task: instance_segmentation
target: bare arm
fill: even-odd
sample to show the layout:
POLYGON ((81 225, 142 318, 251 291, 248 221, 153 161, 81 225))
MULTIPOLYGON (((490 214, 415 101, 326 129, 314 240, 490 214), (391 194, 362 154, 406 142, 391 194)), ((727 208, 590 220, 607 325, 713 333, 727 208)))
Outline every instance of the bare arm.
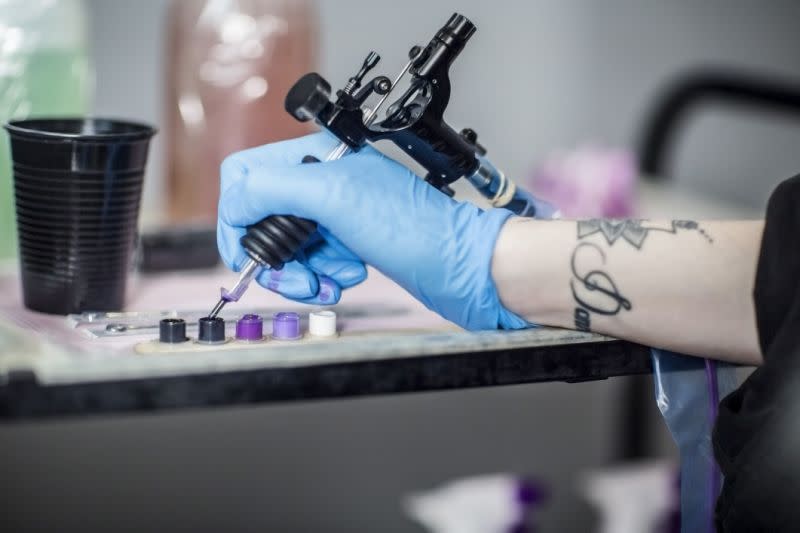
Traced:
POLYGON ((546 325, 594 331, 660 348, 747 364, 760 364, 762 360, 757 338, 752 292, 764 221, 622 221, 600 220, 576 221, 544 221, 511 219, 501 231, 494 253, 492 271, 502 302, 511 310, 532 322, 546 325))

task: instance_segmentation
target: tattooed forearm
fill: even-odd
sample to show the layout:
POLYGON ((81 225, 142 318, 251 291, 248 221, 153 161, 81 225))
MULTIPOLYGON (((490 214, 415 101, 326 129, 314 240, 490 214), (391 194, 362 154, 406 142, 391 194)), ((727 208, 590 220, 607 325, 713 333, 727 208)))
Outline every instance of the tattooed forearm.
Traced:
POLYGON ((622 240, 640 251, 648 236, 654 232, 676 235, 679 230, 696 232, 710 244, 714 241, 696 221, 686 220, 675 220, 663 223, 635 219, 627 220, 614 220, 592 219, 577 222, 577 237, 579 242, 572 254, 570 263, 572 274, 570 289, 575 302, 574 319, 575 329, 590 332, 592 323, 592 314, 608 316, 613 316, 632 309, 631 301, 624 296, 611 276, 605 269, 606 254, 598 244, 580 241, 597 234, 601 235, 609 247, 622 240))
POLYGON ((650 232, 659 232, 673 234, 677 234, 678 230, 686 230, 697 231, 708 243, 713 243, 713 239, 706 232, 696 221, 688 220, 674 220, 666 224, 637 219, 621 220, 589 219, 591 220, 578 221, 577 226, 578 240, 599 233, 604 237, 608 244, 612 245, 620 239, 640 250, 650 232))
POLYGON ((577 306, 574 313, 575 327, 580 331, 591 331, 591 313, 609 316, 618 314, 623 310, 629 311, 633 308, 631 302, 621 294, 616 284, 609 274, 602 270, 606 261, 606 255, 598 245, 591 243, 579 243, 573 252, 571 259, 571 267, 573 278, 570 282, 571 291, 577 306))

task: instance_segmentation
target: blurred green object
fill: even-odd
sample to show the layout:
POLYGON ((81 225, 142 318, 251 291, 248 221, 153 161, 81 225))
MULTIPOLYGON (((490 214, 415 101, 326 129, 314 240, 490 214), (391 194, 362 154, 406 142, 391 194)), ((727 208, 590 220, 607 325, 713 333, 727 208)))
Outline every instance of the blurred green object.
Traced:
MULTIPOLYGON (((5 0, 0 9, 0 124, 12 119, 36 117, 82 116, 86 114, 89 99, 90 69, 87 46, 87 15, 83 0, 5 0)), ((0 259, 13 257, 16 252, 16 236, 12 174, 7 133, 3 129, 0 141, 0 259)))

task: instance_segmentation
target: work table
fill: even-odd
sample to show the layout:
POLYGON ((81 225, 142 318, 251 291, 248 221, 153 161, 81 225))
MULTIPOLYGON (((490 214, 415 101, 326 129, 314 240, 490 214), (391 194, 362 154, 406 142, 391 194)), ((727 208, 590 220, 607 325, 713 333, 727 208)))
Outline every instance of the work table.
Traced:
MULTIPOLYGON (((555 381, 577 382, 651 372, 649 349, 643 346, 591 333, 545 328, 517 331, 465 332, 423 307, 398 286, 373 270, 368 281, 346 292, 339 307, 340 325, 348 335, 331 341, 229 350, 202 350, 197 352, 141 355, 134 352, 134 345, 157 336, 155 329, 140 335, 90 338, 86 326, 75 327, 64 317, 33 313, 21 307, 17 277, 12 273, 1 277, 0 284, 4 294, 12 295, 0 308, 0 417, 7 420, 62 416, 80 416, 126 412, 349 397, 555 381)), ((179 273, 134 279, 130 286, 129 309, 141 310, 172 309, 201 311, 215 302, 219 285, 230 283, 231 274, 221 269, 210 272, 179 273)), ((272 293, 253 287, 239 303, 225 310, 230 314, 245 309, 309 311, 308 307, 292 304, 272 293)))

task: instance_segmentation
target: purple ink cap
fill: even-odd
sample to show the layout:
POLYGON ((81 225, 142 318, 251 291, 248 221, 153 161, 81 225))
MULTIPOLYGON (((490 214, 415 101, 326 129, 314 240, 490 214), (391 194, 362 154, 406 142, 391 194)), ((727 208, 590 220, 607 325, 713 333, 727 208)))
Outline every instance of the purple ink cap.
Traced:
POLYGON ((236 337, 238 340, 251 341, 258 341, 263 339, 263 320, 259 315, 253 314, 245 314, 236 322, 236 337))
POLYGON ((300 318, 298 314, 294 312, 279 312, 274 314, 272 324, 273 326, 272 337, 278 340, 296 340, 300 338, 300 318))

